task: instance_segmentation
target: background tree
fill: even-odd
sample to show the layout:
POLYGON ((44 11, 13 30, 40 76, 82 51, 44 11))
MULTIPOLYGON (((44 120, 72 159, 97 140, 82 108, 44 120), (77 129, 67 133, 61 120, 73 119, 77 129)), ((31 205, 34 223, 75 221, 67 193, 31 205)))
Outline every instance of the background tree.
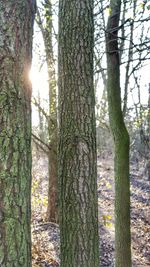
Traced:
POLYGON ((121 106, 120 78, 120 64, 118 46, 118 33, 119 23, 121 4, 121 0, 110 0, 110 15, 108 19, 106 41, 107 63, 107 87, 109 110, 110 125, 114 139, 115 151, 114 167, 115 175, 115 255, 115 263, 116 267, 120 267, 124 266, 129 267, 131 266, 131 246, 130 223, 130 193, 129 170, 129 137, 124 121, 121 106))
POLYGON ((59 57, 58 61, 59 71, 59 142, 58 153, 59 191, 60 197, 59 201, 60 217, 61 253, 61 267, 86 267, 90 266, 99 267, 98 238, 97 197, 96 152, 95 109, 93 77, 93 47, 94 43, 93 32, 93 0, 70 0, 72 1, 61 0, 59 6, 59 57))
POLYGON ((35 1, 6 1, 2 0, 0 4, 0 266, 4 267, 9 266, 31 267, 31 247, 30 224, 30 208, 31 174, 31 89, 31 85, 28 78, 31 62, 33 24, 35 9, 35 1))
MULTIPOLYGON (((41 31, 44 43, 46 59, 48 74, 49 98, 49 114, 47 115, 43 109, 43 113, 46 118, 47 122, 48 134, 47 143, 50 148, 47 153, 48 157, 49 186, 48 187, 48 203, 46 219, 49 221, 56 222, 58 221, 57 202, 57 115, 56 100, 57 102, 56 95, 56 87, 55 66, 55 62, 53 48, 53 36, 52 5, 51 0, 44 0, 42 4, 42 9, 38 8, 37 11, 37 17, 36 21, 41 31)), ((39 104, 36 100, 35 104, 39 107, 39 104)), ((42 108, 40 108, 40 109, 42 113, 42 108)), ((45 142, 45 140, 41 140, 45 142)))
MULTIPOLYGON (((120 61, 121 77, 121 91, 123 111, 124 116, 127 121, 128 115, 133 117, 134 103, 136 101, 138 93, 138 85, 140 85, 140 90, 142 93, 145 81, 143 71, 148 69, 149 55, 149 37, 148 37, 150 28, 148 23, 146 22, 150 20, 148 8, 150 7, 146 1, 140 2, 139 0, 131 1, 122 1, 120 16, 119 32, 118 39, 118 45, 120 61), (135 82, 134 83, 135 77, 138 78, 138 84, 135 82)), ((95 1, 95 65, 95 75, 99 75, 99 82, 97 82, 97 92, 99 91, 100 81, 102 77, 103 83, 101 81, 101 90, 106 88, 106 56, 104 44, 106 36, 107 29, 106 28, 107 20, 108 16, 111 11, 109 7, 109 3, 107 0, 95 1)), ((99 103, 99 110, 103 104, 103 101, 99 103)), ((106 118, 107 121, 107 115, 106 118)))

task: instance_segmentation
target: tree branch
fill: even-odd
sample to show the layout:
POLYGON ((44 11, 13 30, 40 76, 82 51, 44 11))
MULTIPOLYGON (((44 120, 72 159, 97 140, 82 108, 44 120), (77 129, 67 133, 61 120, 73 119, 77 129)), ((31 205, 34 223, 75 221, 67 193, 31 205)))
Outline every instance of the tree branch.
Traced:
POLYGON ((32 132, 32 137, 34 138, 43 145, 49 150, 53 149, 52 148, 51 146, 47 144, 34 134, 32 132))

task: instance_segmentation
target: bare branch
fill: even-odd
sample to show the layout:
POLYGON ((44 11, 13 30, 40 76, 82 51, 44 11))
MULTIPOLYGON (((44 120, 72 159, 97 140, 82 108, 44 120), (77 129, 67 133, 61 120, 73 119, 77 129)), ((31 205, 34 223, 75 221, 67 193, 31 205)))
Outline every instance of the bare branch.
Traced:
POLYGON ((53 149, 52 148, 51 146, 47 144, 38 137, 33 133, 32 132, 32 137, 42 144, 43 145, 49 150, 53 149))

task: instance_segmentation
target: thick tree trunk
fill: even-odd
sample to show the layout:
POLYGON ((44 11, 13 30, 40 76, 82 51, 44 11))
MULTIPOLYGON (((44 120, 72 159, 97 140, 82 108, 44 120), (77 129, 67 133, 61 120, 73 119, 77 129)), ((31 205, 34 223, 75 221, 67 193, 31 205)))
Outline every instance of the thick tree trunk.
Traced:
POLYGON ((34 6, 32 1, 11 1, 1 0, 0 3, 0 267, 31 267, 31 237, 30 233, 31 199, 30 193, 31 191, 31 104, 31 85, 28 78, 28 75, 31 63, 32 41, 32 37, 34 13, 34 6))
POLYGON ((98 235, 97 196, 96 149, 95 105, 93 79, 93 0, 61 0, 59 8, 59 58, 58 62, 59 68, 59 136, 58 159, 59 195, 60 226, 61 244, 61 267, 99 267, 98 235))
POLYGON ((130 194, 129 171, 129 136, 124 123, 122 110, 121 109, 120 82, 120 68, 118 48, 118 29, 120 13, 121 0, 111 0, 110 5, 111 10, 111 14, 108 20, 106 41, 107 53, 107 76, 108 74, 107 86, 109 109, 110 124, 114 138, 115 150, 114 169, 115 167, 115 239, 116 267, 131 267, 131 247, 130 224, 130 194))

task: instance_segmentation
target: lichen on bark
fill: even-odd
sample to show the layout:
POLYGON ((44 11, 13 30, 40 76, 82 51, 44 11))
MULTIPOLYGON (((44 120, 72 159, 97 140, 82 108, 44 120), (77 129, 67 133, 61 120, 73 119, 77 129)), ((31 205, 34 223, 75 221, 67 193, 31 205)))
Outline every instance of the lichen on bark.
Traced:
POLYGON ((34 1, 7 1, 2 0, 0 3, 0 212, 0 267, 31 267, 31 246, 30 223, 31 208, 30 205, 31 178, 31 105, 31 85, 29 81, 28 74, 31 65, 32 43, 33 22, 35 10, 34 7, 34 1))

